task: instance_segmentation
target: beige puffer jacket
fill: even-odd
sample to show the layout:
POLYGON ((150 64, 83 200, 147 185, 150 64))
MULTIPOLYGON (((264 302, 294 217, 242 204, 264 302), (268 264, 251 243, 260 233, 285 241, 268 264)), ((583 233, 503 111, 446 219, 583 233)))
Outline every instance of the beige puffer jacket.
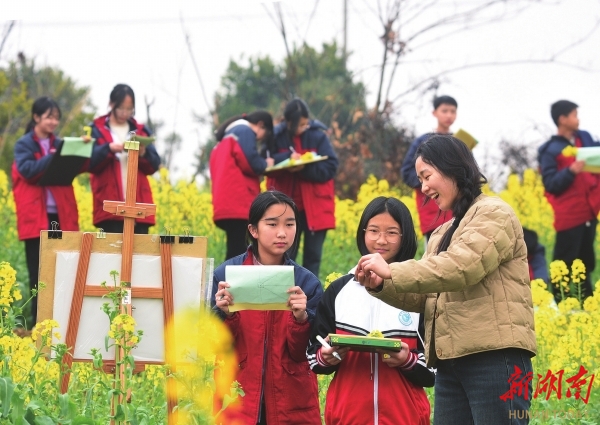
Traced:
POLYGON ((428 365, 433 366, 438 359, 450 359, 480 352, 512 347, 525 349, 535 356, 536 350, 533 309, 526 250, 522 227, 511 207, 500 199, 482 194, 476 198, 456 229, 447 251, 439 254, 435 253, 443 235, 453 221, 448 222, 436 229, 429 240, 426 253, 422 259, 390 264, 392 278, 384 281, 383 289, 379 292, 371 292, 372 295, 393 306, 404 310, 424 313, 426 331, 425 350, 428 365))

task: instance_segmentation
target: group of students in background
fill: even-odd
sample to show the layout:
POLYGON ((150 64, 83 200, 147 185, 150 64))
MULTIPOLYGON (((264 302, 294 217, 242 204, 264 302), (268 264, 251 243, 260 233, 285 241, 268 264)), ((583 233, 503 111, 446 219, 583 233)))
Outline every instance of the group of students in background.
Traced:
MULTIPOLYGON (((72 185, 66 186, 42 186, 37 184, 48 167, 53 156, 64 142, 54 134, 61 120, 61 111, 57 102, 48 97, 42 97, 33 102, 31 118, 24 135, 15 144, 12 170, 13 192, 15 200, 19 240, 24 240, 30 289, 37 289, 39 267, 40 231, 51 229, 52 223, 56 222, 59 229, 67 231, 78 231, 78 210, 72 185)), ((92 125, 91 137, 95 139, 91 157, 83 166, 79 172, 90 172, 90 179, 93 196, 93 224, 107 232, 123 232, 123 218, 103 211, 103 200, 124 200, 127 181, 126 177, 127 157, 123 147, 131 132, 144 136, 150 136, 150 130, 135 120, 135 96, 131 87, 119 83, 110 93, 108 114, 96 118, 92 125)), ((151 190, 147 176, 156 172, 160 164, 160 159, 155 147, 151 144, 146 147, 140 145, 136 200, 145 203, 153 203, 151 190)), ((155 218, 152 216, 136 220, 135 233, 148 233, 149 227, 155 224, 155 218)), ((37 297, 33 297, 31 308, 33 319, 29 327, 35 324, 37 313, 37 297)))
MULTIPOLYGON (((287 104, 284 110, 284 120, 274 127, 272 115, 264 110, 229 118, 216 131, 217 144, 210 155, 210 168, 213 205, 213 217, 215 224, 226 232, 227 242, 226 260, 246 252, 245 236, 249 207, 260 191, 260 178, 267 168, 288 159, 298 160, 304 153, 311 152, 320 156, 327 156, 326 160, 306 165, 302 165, 270 172, 266 178, 267 189, 280 191, 292 198, 298 210, 299 237, 303 237, 303 266, 317 276, 319 275, 323 246, 327 230, 335 228, 335 204, 334 179, 338 166, 338 160, 327 134, 327 126, 315 119, 310 119, 308 106, 302 99, 294 99, 287 104)), ((290 258, 295 260, 298 252, 296 246, 290 253, 290 258)))

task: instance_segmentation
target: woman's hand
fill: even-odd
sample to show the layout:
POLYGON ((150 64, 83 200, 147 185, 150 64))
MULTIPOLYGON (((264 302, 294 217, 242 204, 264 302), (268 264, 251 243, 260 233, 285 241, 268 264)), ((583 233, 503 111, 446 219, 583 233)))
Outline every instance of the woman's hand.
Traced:
POLYGON ((114 153, 118 153, 123 152, 124 148, 124 144, 123 143, 115 142, 111 142, 109 145, 110 151, 114 153))
POLYGON ((146 152, 146 146, 140 143, 139 148, 139 156, 143 156, 146 152))
POLYGON ((401 350, 398 352, 386 350, 378 349, 377 352, 382 355, 382 360, 388 367, 393 368, 399 367, 405 363, 408 357, 410 351, 407 344, 401 341, 401 350))
POLYGON ((308 318, 308 314, 306 310, 307 304, 307 298, 305 294, 300 287, 296 286, 289 288, 286 292, 290 294, 287 305, 289 306, 293 314, 296 321, 301 322, 305 322, 308 318))
POLYGON ((274 164, 274 158, 266 158, 266 161, 267 167, 272 167, 274 164))
POLYGON ((216 306, 228 316, 234 315, 229 310, 229 306, 234 304, 232 294, 226 289, 231 286, 227 282, 221 281, 218 285, 218 290, 215 295, 216 306))
POLYGON ((391 279, 391 271, 389 265, 378 252, 375 254, 369 254, 364 256, 359 260, 356 271, 356 278, 359 283, 364 286, 371 289, 375 289, 382 285, 384 279, 391 279))
POLYGON ((84 143, 87 143, 91 142, 92 138, 90 137, 92 136, 84 135, 80 137, 82 138, 84 143))
MULTIPOLYGON (((333 356, 333 352, 337 352, 341 359, 343 360, 345 356, 349 351, 349 347, 340 348, 339 346, 333 346, 329 348, 324 348, 326 347, 321 346, 321 355, 324 361, 333 367, 338 364, 342 361, 333 356)), ((329 338, 328 336, 324 339, 329 343, 329 338)))

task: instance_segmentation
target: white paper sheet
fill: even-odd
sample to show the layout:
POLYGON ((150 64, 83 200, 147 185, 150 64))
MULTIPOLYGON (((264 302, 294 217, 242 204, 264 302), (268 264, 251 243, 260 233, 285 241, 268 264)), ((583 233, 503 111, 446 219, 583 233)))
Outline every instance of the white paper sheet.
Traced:
MULTIPOLYGON (((164 361, 164 316, 162 299, 147 299, 133 298, 133 315, 137 324, 136 329, 143 330, 144 334, 140 343, 133 352, 135 360, 154 361, 164 361)), ((114 360, 114 350, 105 351, 105 337, 109 329, 109 318, 102 310, 102 305, 111 300, 107 298, 84 296, 82 312, 75 348, 74 359, 92 359, 90 353, 92 348, 100 349, 104 360, 114 360)), ((59 324, 59 331, 62 337, 59 342, 65 341, 74 289, 79 253, 62 251, 57 253, 56 262, 54 308, 54 318, 59 324)), ((172 257, 173 282, 174 292, 173 300, 175 312, 187 306, 199 306, 201 298, 202 259, 190 257, 172 257)), ((132 287, 162 288, 162 280, 160 256, 134 255, 132 269, 132 287)), ((120 271, 121 254, 92 253, 86 283, 91 286, 99 286, 104 280, 110 288, 114 285, 110 274, 112 270, 120 271)))

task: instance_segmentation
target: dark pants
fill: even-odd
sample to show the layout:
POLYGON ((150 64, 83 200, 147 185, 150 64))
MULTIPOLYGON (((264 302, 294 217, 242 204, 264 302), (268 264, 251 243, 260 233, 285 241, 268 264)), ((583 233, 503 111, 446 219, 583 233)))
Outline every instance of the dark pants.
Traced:
POLYGON ((248 223, 247 220, 233 219, 227 219, 225 220, 221 220, 215 221, 216 226, 226 232, 226 260, 245 253, 247 249, 246 239, 246 235, 248 223))
MULTIPOLYGON (((25 245, 26 262, 28 270, 30 291, 37 290, 39 278, 40 254, 40 238, 24 239, 25 245)), ((37 295, 31 299, 31 308, 32 322, 26 327, 30 329, 35 325, 37 318, 37 295)), ((60 225, 58 217, 58 214, 52 213, 48 213, 48 223, 47 230, 51 230, 51 222, 55 221, 59 223, 58 229, 60 229, 60 225)), ((24 296, 25 300, 30 297, 24 296)))
MULTIPOLYGON (((595 268, 595 262, 594 243, 598 221, 595 219, 591 221, 567 230, 557 232, 553 259, 564 261, 569 269, 574 259, 581 259, 586 268, 586 279, 581 285, 582 300, 592 295, 593 289, 591 278, 592 273, 595 268)), ((561 300, 560 288, 551 285, 554 292, 554 296, 557 303, 561 300)))
MULTIPOLYGON (((97 223, 95 226, 100 229, 101 228, 106 233, 123 233, 124 221, 112 220, 107 220, 97 223)), ((136 223, 134 229, 134 234, 149 234, 149 228, 151 225, 143 223, 136 223)))
POLYGON ((510 348, 473 354, 458 358, 438 361, 435 385, 434 412, 434 425, 486 425, 525 424, 529 422, 525 413, 530 408, 532 396, 532 380, 527 384, 520 395, 518 391, 504 401, 500 397, 511 390, 510 378, 515 372, 515 366, 521 370, 521 374, 514 382, 518 382, 528 373, 533 371, 529 353, 523 349, 510 348))
MULTIPOLYGON (((327 230, 315 231, 310 231, 308 228, 305 211, 301 211, 298 215, 298 220, 297 225, 299 229, 298 239, 304 235, 303 261, 302 266, 312 272, 314 275, 318 277, 320 268, 323 246, 327 230)), ((290 256, 294 261, 297 256, 299 243, 299 239, 295 244, 295 248, 290 251, 290 256)))

